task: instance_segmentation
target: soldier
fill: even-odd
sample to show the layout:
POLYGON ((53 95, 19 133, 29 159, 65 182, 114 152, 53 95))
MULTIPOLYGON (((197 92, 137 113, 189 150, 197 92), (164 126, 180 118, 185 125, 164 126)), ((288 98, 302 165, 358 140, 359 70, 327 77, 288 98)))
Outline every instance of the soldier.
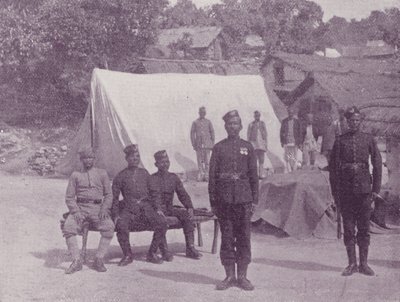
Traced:
MULTIPOLYGON (((161 209, 165 216, 174 216, 178 218, 182 224, 186 242, 186 257, 194 259, 199 259, 202 255, 194 248, 194 225, 193 220, 194 214, 193 205, 190 197, 186 191, 180 179, 176 174, 168 172, 170 162, 167 154, 165 150, 155 152, 154 157, 156 161, 155 164, 158 169, 158 171, 151 176, 151 183, 157 186, 157 189, 162 193, 161 209), (180 201, 186 209, 173 208, 173 199, 175 191, 180 201)), ((168 252, 168 248, 165 236, 162 243, 160 246, 162 256, 164 261, 172 261, 173 257, 171 253, 168 252)))
POLYGON ((361 114, 357 107, 351 107, 346 112, 345 116, 347 120, 349 128, 347 132, 336 139, 333 147, 329 164, 330 178, 332 192, 336 203, 341 212, 343 218, 344 234, 344 242, 347 252, 349 264, 341 275, 348 276, 358 271, 363 274, 372 276, 375 272, 367 265, 368 252, 370 241, 369 228, 371 213, 371 205, 372 199, 379 194, 381 185, 382 167, 382 159, 375 140, 371 135, 360 132, 361 114), (356 242, 359 247, 360 264, 357 268, 357 263, 355 246, 356 242), (372 180, 369 170, 369 157, 372 164, 372 180), (357 225, 357 236, 355 229, 357 225))
POLYGON ((216 290, 224 290, 232 286, 237 282, 240 287, 245 290, 254 290, 253 286, 247 278, 247 270, 248 266, 251 261, 251 245, 250 240, 251 224, 250 219, 254 209, 254 205, 258 203, 258 186, 257 163, 255 152, 253 147, 250 142, 240 139, 239 133, 242 128, 241 120, 238 111, 234 110, 225 114, 223 118, 228 137, 215 145, 212 152, 210 164, 209 197, 212 210, 218 217, 220 224, 222 236, 220 255, 222 264, 225 268, 226 278, 216 286, 216 290), (237 281, 235 274, 235 264, 237 264, 237 281))
POLYGON ((253 145, 258 161, 259 169, 259 178, 265 178, 264 171, 264 164, 265 154, 267 150, 267 131, 266 126, 264 122, 260 120, 261 115, 259 111, 254 111, 254 121, 250 123, 248 127, 247 138, 249 142, 253 145))
POLYGON ((200 181, 208 181, 209 163, 210 156, 210 152, 213 147, 215 140, 214 130, 211 121, 205 118, 206 114, 206 110, 205 107, 199 107, 199 118, 195 120, 192 124, 190 136, 191 136, 191 142, 193 147, 196 152, 198 166, 199 172, 197 180, 200 181))
POLYGON ((292 107, 288 107, 288 117, 283 120, 281 125, 280 132, 280 137, 281 145, 284 149, 284 155, 288 172, 293 171, 297 169, 297 152, 302 142, 301 133, 301 126, 299 120, 295 116, 295 112, 292 107))
POLYGON ((124 255, 118 265, 125 266, 131 263, 133 259, 129 238, 130 229, 137 227, 141 228, 149 224, 154 230, 153 238, 147 256, 146 261, 158 264, 162 263, 162 259, 157 254, 158 248, 167 231, 167 224, 164 216, 160 208, 161 195, 159 191, 154 190, 155 186, 151 185, 149 173, 146 169, 139 167, 140 161, 140 155, 137 145, 129 145, 124 150, 125 158, 128 163, 128 167, 121 171, 115 178, 112 185, 113 201, 112 211, 116 227, 118 240, 124 255), (119 197, 121 192, 124 199, 120 202, 119 197))
POLYGON ((101 237, 95 259, 94 264, 94 268, 99 272, 106 272, 103 260, 112 239, 114 232, 114 224, 110 217, 110 212, 112 201, 110 181, 106 171, 102 169, 94 168, 94 162, 95 156, 93 150, 86 150, 79 153, 83 167, 82 171, 74 171, 70 177, 66 193, 66 203, 69 210, 69 214, 63 227, 63 234, 66 239, 68 249, 72 256, 73 261, 69 268, 64 273, 71 274, 76 272, 82 270, 82 259, 81 261, 76 235, 81 232, 83 222, 88 222, 97 230, 101 232, 101 237))

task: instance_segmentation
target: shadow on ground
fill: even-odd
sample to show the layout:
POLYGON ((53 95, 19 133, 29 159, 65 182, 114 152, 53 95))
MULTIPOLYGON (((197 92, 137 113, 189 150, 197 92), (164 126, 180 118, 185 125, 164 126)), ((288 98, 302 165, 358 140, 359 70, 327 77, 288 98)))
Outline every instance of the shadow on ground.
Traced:
POLYGON ((369 259, 368 262, 372 265, 379 266, 392 269, 400 269, 400 261, 394 260, 393 261, 389 260, 373 259, 369 259))
POLYGON ((218 280, 202 275, 194 273, 182 272, 167 272, 150 270, 144 269, 138 270, 143 274, 148 276, 176 282, 191 283, 208 285, 215 284, 219 281, 218 280))
POLYGON ((252 260, 254 263, 267 265, 272 266, 280 267, 297 270, 306 271, 328 271, 341 272, 343 268, 336 267, 322 264, 308 261, 281 260, 268 259, 264 258, 257 258, 252 260))

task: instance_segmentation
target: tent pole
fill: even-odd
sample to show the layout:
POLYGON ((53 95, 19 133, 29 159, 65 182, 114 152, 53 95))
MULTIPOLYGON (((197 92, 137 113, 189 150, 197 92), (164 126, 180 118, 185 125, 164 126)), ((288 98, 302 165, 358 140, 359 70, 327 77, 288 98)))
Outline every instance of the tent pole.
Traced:
POLYGON ((95 147, 94 146, 94 135, 93 131, 94 133, 93 118, 93 110, 92 99, 90 99, 90 104, 89 102, 90 110, 90 130, 91 144, 91 148, 95 147))

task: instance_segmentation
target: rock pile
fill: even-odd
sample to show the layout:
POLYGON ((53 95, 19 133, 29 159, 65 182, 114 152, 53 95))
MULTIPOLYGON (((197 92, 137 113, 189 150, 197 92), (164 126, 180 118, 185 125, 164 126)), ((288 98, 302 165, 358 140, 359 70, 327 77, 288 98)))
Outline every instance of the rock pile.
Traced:
POLYGON ((34 171, 35 171, 40 175, 47 175, 55 173, 55 168, 60 159, 66 155, 67 150, 67 146, 64 145, 59 148, 53 147, 42 147, 34 153, 35 154, 28 159, 29 168, 34 171))

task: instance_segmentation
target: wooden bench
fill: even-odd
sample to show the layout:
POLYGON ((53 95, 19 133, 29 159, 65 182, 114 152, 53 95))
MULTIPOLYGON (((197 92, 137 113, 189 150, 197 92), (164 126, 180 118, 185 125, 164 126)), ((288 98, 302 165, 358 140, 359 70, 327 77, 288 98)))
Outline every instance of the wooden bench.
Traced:
MULTIPOLYGON (((209 214, 209 211, 204 213, 208 215, 199 215, 200 211, 195 208, 195 213, 193 221, 196 227, 197 231, 198 242, 198 246, 203 247, 203 241, 201 227, 201 223, 209 221, 214 221, 213 239, 211 253, 216 255, 217 249, 219 229, 219 225, 217 217, 214 215, 209 214)), ((86 262, 87 248, 87 243, 89 231, 95 231, 88 222, 84 222, 82 230, 82 247, 81 256, 84 262, 86 262)), ((177 217, 166 216, 167 223, 168 225, 168 229, 181 229, 182 225, 177 217)), ((129 231, 131 232, 154 231, 149 227, 145 227, 141 228, 136 228, 129 231)), ((60 220, 61 228, 62 228, 65 221, 69 214, 70 213, 65 213, 62 220, 60 220)))

